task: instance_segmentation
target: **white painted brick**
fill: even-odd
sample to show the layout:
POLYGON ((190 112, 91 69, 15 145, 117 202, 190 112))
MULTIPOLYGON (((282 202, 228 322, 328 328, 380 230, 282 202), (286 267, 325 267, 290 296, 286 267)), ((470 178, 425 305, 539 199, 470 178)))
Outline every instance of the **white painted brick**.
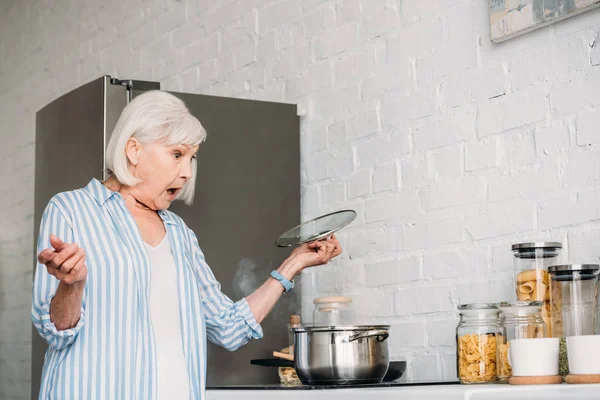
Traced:
POLYGON ((374 222, 393 219, 408 215, 418 210, 419 203, 419 199, 416 191, 403 191, 405 192, 394 194, 389 194, 373 199, 367 200, 366 205, 366 220, 369 222, 374 222))
POLYGON ((563 167, 564 171, 564 176, 565 186, 569 187, 584 186, 588 186, 600 180, 600 154, 597 149, 593 149, 585 147, 580 149, 574 149, 563 167))
POLYGON ((311 135, 306 139, 308 142, 308 149, 310 153, 314 153, 327 148, 328 143, 327 142, 328 138, 327 137, 327 130, 322 127, 314 127, 311 132, 311 135))
POLYGON ((402 184, 411 187, 420 186, 431 178, 425 156, 411 155, 401 160, 401 168, 402 184))
POLYGON ((444 109, 452 108, 464 105, 467 101, 469 89, 469 82, 465 82, 461 79, 457 80, 455 76, 450 76, 441 80, 440 89, 439 88, 440 103, 444 109))
MULTIPOLYGON (((299 21, 302 26, 307 39, 310 39, 316 37, 329 30, 334 26, 335 26, 336 20, 335 12, 332 5, 318 9, 316 12, 312 12, 305 16, 299 21)), ((281 28, 285 30, 285 25, 281 28)))
POLYGON ((465 71, 477 67, 477 42, 475 37, 471 37, 455 43, 449 43, 438 51, 417 60, 416 67, 418 82, 427 82, 441 78, 450 75, 459 74, 465 71))
POLYGON ((322 202, 324 206, 327 206, 336 204, 340 204, 346 199, 345 192, 345 185, 342 183, 335 182, 323 185, 322 190, 322 202))
POLYGON ((565 192, 559 196, 541 204, 538 214, 539 222, 539 228, 542 230, 567 226, 594 220, 600 219, 600 204, 597 200, 600 193, 598 188, 580 190, 577 197, 565 192))
MULTIPOLYGON (((391 39, 388 42, 389 55, 392 60, 396 57, 416 56, 422 54, 428 54, 435 48, 440 46, 443 41, 443 21, 439 18, 431 18, 423 20, 416 24, 413 24, 402 29, 397 32, 397 38, 391 39)), ((407 25, 405 18, 403 11, 402 14, 402 24, 407 25)), ((401 3, 401 8, 405 5, 401 3)))
POLYGON ((451 146, 453 147, 444 148, 430 153, 435 177, 458 176, 462 173, 462 167, 463 163, 462 156, 462 148, 459 146, 451 146))
POLYGON ((412 126, 414 133, 416 149, 420 151, 424 151, 449 145, 468 139, 474 138, 476 134, 476 123, 477 117, 476 110, 467 106, 451 109, 445 114, 437 115, 427 118, 420 119, 413 122, 412 126))
POLYGON ((594 41, 592 46, 590 57, 590 61, 592 66, 596 66, 600 65, 600 45, 598 36, 597 36, 594 41))
POLYGON ((460 205, 476 203, 484 199, 486 195, 486 187, 485 182, 482 178, 474 177, 462 177, 464 178, 455 179, 448 181, 441 182, 431 186, 427 192, 428 205, 430 209, 437 209, 460 205))
POLYGON ((589 112, 591 113, 586 113, 579 116, 576 123, 577 127, 577 144, 581 146, 600 142, 600 112, 589 112))
POLYGON ((569 232, 568 236, 569 250, 571 257, 571 262, 584 264, 587 263, 597 263, 600 259, 600 249, 597 244, 600 243, 600 231, 596 227, 595 229, 588 231, 587 230, 575 232, 569 232))
POLYGON ((394 250, 398 250, 398 247, 395 243, 395 231, 384 226, 379 226, 381 227, 366 229, 356 229, 349 233, 347 240, 348 246, 347 244, 348 249, 347 253, 350 258, 354 260, 370 257, 394 250))
POLYGON ((557 84, 550 92, 550 104, 553 109, 558 112, 565 115, 574 114, 587 110, 600 107, 600 74, 596 73, 591 75, 586 76, 582 81, 572 81, 559 86, 557 84))
POLYGON ((518 202, 497 203, 489 206, 485 209, 483 209, 476 215, 470 216, 465 218, 465 226, 468 233, 476 240, 477 240, 531 231, 535 228, 535 221, 536 207, 535 203, 526 201, 516 201, 518 202))
POLYGON ((551 190, 555 190, 560 187, 559 172, 559 168, 556 162, 548 162, 541 165, 520 171, 511 172, 504 174, 493 175, 488 179, 489 195, 489 201, 496 201, 514 198, 534 198, 543 196, 544 192, 551 190))
POLYGON ((366 289, 359 294, 352 296, 353 302, 353 308, 362 320, 366 317, 388 317, 394 315, 394 303, 392 293, 378 289, 366 289))
POLYGON ((454 381, 458 379, 457 369, 456 352, 449 354, 442 354, 442 361, 441 359, 442 369, 441 373, 442 378, 454 381))
POLYGON ((498 166, 499 162, 499 148, 498 141, 494 139, 473 143, 466 145, 465 154, 465 169, 468 171, 494 167, 498 166))
POLYGON ((371 100, 375 98, 379 98, 389 93, 398 96, 407 96, 414 87, 409 60, 407 59, 400 63, 394 66, 394 68, 368 78, 363 81, 362 88, 362 92, 363 100, 371 100))
POLYGON ((492 270, 499 272, 507 272, 514 273, 514 259, 513 254, 511 250, 511 244, 507 243, 502 243, 504 244, 495 245, 492 250, 492 270))
POLYGON ((340 23, 344 23, 348 21, 361 15, 361 0, 346 0, 336 4, 336 11, 338 19, 340 23))
POLYGON ((330 68, 326 63, 309 70, 304 74, 296 77, 296 76, 289 77, 286 86, 287 97, 291 99, 296 99, 309 93, 315 92, 322 88, 329 87, 332 85, 332 78, 330 68))
POLYGON ((480 275, 488 270, 487 261, 487 249, 480 249, 458 248, 455 250, 449 251, 425 252, 423 264, 424 275, 426 279, 437 279, 454 278, 464 276, 475 276, 480 275))
POLYGON ((477 129, 480 136, 484 136, 505 131, 545 119, 545 95, 541 92, 532 92, 524 94, 513 94, 490 100, 489 102, 481 104, 479 108, 477 129))
POLYGON ((360 53, 346 57, 335 62, 334 69, 335 85, 341 87, 354 84, 357 82, 367 78, 370 73, 370 60, 366 53, 360 53))
POLYGON ((350 22, 332 33, 328 33, 320 36, 314 43, 314 53, 316 58, 319 59, 327 58, 347 51, 358 49, 361 43, 360 26, 358 22, 350 22))
POLYGON ((451 295, 451 286, 445 285, 437 286, 422 287, 410 289, 399 289, 395 292, 396 314, 399 315, 424 314, 437 312, 452 311, 453 305, 451 295))
POLYGON ((473 99, 478 101, 482 101, 496 97, 499 97, 505 94, 505 74, 503 66, 500 64, 492 64, 492 65, 480 71, 473 73, 473 75, 469 77, 470 94, 473 99))
POLYGON ((331 152, 327 160, 326 165, 326 170, 329 177, 338 175, 340 176, 344 176, 354 171, 352 152, 351 152, 348 147, 345 148, 339 148, 331 152))
POLYGON ((501 140, 500 165, 508 165, 515 166, 528 165, 534 163, 536 157, 534 137, 531 133, 526 131, 525 133, 509 134, 502 135, 501 140))
POLYGON ((456 343, 456 328, 458 321, 454 319, 445 319, 443 320, 437 320, 431 321, 426 324, 426 328, 428 339, 429 346, 454 346, 456 343))
MULTIPOLYGON (((191 45, 184 50, 184 68, 185 68, 201 63, 217 56, 218 50, 217 41, 217 37, 218 36, 214 35, 209 37, 201 39, 197 42, 191 45)), ((141 64, 144 64, 143 59, 141 64)))
POLYGON ((362 107, 359 88, 356 84, 319 97, 315 99, 314 105, 314 109, 327 118, 334 118, 339 116, 343 112, 348 112, 355 113, 362 107))
POLYGON ((389 124, 393 126, 399 125, 401 123, 425 117, 433 114, 436 106, 434 94, 431 90, 427 90, 399 97, 384 103, 382 111, 385 124, 389 124))
POLYGON ((302 168, 305 169, 308 183, 313 183, 324 179, 328 177, 327 169, 327 165, 328 161, 331 156, 327 153, 323 152, 320 152, 315 154, 307 156, 305 158, 302 162, 302 168))
POLYGON ((341 121, 331 125, 327 129, 327 143, 330 148, 339 146, 347 143, 347 138, 346 129, 344 121, 341 121))
POLYGON ((319 187, 315 185, 316 186, 312 186, 304 188, 301 199, 302 209, 317 209, 319 206, 319 187))
POLYGON ((399 186, 399 175, 396 163, 391 163, 381 166, 375 167, 373 174, 373 190, 375 193, 383 191, 387 191, 395 189, 399 186))
POLYGON ((371 187, 371 171, 365 171, 357 173, 349 178, 348 187, 348 199, 364 196, 372 192, 371 187))
POLYGON ((390 337, 389 341, 390 351, 393 352, 397 350, 402 350, 408 347, 421 347, 425 345, 424 334, 425 330, 422 322, 405 322, 403 323, 391 324, 390 329, 390 337))
POLYGON ((411 373, 411 378, 415 380, 419 380, 423 381, 439 379, 440 375, 439 355, 418 355, 413 358, 410 365, 411 373))
POLYGON ((375 135, 360 141, 355 142, 356 162, 358 167, 363 168, 373 165, 387 164, 393 161, 401 154, 409 153, 411 148, 410 143, 410 138, 408 130, 404 130, 389 135, 375 135))
POLYGON ((553 154, 566 150, 570 147, 569 127, 562 125, 550 125, 552 126, 538 128, 535 134, 535 140, 536 152, 538 156, 553 154))
POLYGON ((380 122, 379 114, 377 109, 370 109, 360 114, 348 119, 348 136, 350 140, 353 140, 370 135, 377 132, 381 129, 379 120, 380 122))
POLYGON ((515 291, 515 287, 514 274, 503 281, 498 280, 490 281, 490 285, 489 283, 491 293, 490 298, 490 302, 496 303, 506 301, 513 301, 517 300, 515 291))
POLYGON ((371 287, 376 286, 392 285, 405 282, 414 281, 421 279, 421 271, 420 260, 416 257, 409 257, 400 259, 370 264, 366 264, 366 284, 371 287))
POLYGON ((233 49, 234 64, 234 68, 238 69, 242 67, 250 64, 255 61, 255 50, 253 42, 249 42, 245 44, 237 47, 233 49))
POLYGON ((282 1, 276 2, 266 7, 259 10, 259 26, 260 32, 265 32, 277 26, 286 20, 291 18, 299 14, 300 3, 296 0, 284 0, 282 1))
POLYGON ((470 281, 469 283, 461 284, 457 286, 459 304, 480 303, 488 303, 492 301, 491 296, 490 285, 488 281, 470 281))
POLYGON ((393 30, 401 27, 400 19, 396 9, 385 7, 371 15, 367 15, 363 23, 363 31, 366 38, 371 39, 382 35, 393 30))

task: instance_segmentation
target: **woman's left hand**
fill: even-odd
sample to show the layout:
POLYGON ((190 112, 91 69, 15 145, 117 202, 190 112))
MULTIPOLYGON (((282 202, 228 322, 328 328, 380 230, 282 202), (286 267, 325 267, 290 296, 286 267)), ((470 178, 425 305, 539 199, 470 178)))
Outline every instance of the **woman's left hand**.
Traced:
POLYGON ((333 234, 331 237, 325 240, 320 240, 304 244, 294 249, 290 256, 298 266, 302 269, 314 266, 326 264, 333 258, 342 253, 342 249, 340 243, 333 234))

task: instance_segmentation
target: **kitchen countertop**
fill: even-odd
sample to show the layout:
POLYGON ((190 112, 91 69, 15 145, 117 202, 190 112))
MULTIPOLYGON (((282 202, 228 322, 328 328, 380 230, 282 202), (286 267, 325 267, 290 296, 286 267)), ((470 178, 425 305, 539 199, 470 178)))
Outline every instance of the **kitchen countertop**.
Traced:
POLYGON ((355 400, 364 399, 368 396, 373 396, 378 400, 424 400, 435 399, 464 400, 494 400, 507 399, 514 400, 537 399, 552 400, 557 399, 600 400, 600 384, 580 385, 561 384, 557 385, 515 386, 503 384, 469 385, 449 384, 451 385, 439 384, 422 386, 417 384, 405 384, 397 386, 380 386, 366 385, 362 387, 324 388, 317 390, 303 390, 299 387, 293 389, 279 385, 264 385, 260 391, 261 386, 240 386, 224 387, 207 389, 207 400, 227 400, 243 398, 245 400, 280 400, 283 395, 287 400, 304 399, 309 398, 313 400, 329 400, 334 399, 355 400))

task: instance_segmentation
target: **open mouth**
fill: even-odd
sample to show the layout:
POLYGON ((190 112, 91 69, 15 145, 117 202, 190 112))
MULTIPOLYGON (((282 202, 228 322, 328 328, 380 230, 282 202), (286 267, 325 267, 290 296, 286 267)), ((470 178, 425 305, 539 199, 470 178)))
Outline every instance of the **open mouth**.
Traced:
POLYGON ((179 190, 179 188, 170 188, 168 189, 167 190, 168 194, 171 195, 176 195, 179 190))

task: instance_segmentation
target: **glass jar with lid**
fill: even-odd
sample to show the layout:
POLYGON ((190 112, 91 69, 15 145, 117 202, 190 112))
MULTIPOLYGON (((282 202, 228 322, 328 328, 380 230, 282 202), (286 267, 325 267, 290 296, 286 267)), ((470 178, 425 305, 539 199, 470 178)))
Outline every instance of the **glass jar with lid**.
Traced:
POLYGON ((528 243, 513 244, 512 249, 514 257, 515 286, 516 298, 519 301, 542 301, 542 317, 547 327, 547 333, 550 337, 552 332, 550 317, 550 292, 549 287, 548 266, 560 264, 560 253, 563 245, 559 242, 532 242, 528 243))
POLYGON ((509 362, 508 355, 511 341, 515 339, 536 338, 542 338, 547 337, 547 328, 541 314, 542 310, 543 302, 539 301, 518 301, 514 302, 503 302, 498 304, 499 312, 499 321, 503 334, 499 334, 497 338, 497 359, 498 377, 501 382, 506 382, 512 374, 512 370, 509 362))
POLYGON ((497 337, 504 334, 498 320, 499 312, 497 305, 482 303, 458 305, 460 319, 456 329, 457 351, 457 366, 458 376, 461 382, 467 384, 495 382, 497 379, 497 337))
POLYGON ((327 296, 313 299, 315 307, 313 311, 313 326, 331 326, 354 325, 356 321, 355 315, 351 305, 352 301, 350 297, 342 296, 327 296))
POLYGON ((573 264, 569 265, 557 265, 549 267, 550 283, 551 318, 553 337, 560 337, 559 372, 562 376, 568 374, 567 350, 565 340, 569 336, 591 335, 599 333, 594 325, 597 318, 596 307, 598 282, 600 271, 600 266, 595 264, 573 264))

